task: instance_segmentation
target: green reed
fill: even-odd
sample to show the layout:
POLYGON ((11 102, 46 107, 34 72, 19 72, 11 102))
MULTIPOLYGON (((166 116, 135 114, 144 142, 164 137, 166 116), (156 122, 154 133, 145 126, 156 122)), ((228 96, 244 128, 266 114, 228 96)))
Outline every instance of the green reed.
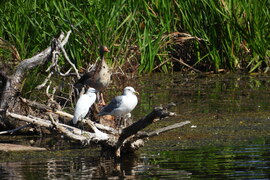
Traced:
MULTIPOLYGON (((193 59, 191 66, 196 68, 198 64, 208 63, 208 68, 204 70, 217 70, 222 68, 232 71, 242 70, 251 72, 262 70, 267 71, 269 64, 269 44, 270 40, 269 11, 269 0, 252 1, 246 0, 195 0, 187 1, 177 0, 173 1, 161 0, 151 0, 147 1, 137 0, 108 1, 100 0, 77 1, 73 0, 51 0, 47 1, 25 0, 8 0, 0 2, 0 36, 16 47, 22 59, 32 56, 50 44, 51 39, 63 31, 73 30, 72 34, 66 48, 71 58, 78 67, 84 67, 89 63, 93 63, 98 56, 97 48, 101 43, 106 45, 112 50, 107 59, 119 61, 116 64, 123 64, 127 61, 129 46, 138 45, 141 57, 136 60, 139 65, 139 72, 150 72, 157 68, 164 72, 169 72, 174 66, 168 51, 173 51, 168 37, 165 41, 164 36, 174 32, 184 32, 203 40, 199 42, 194 41, 193 59)), ((5 53, 0 49, 0 57, 6 61, 12 60, 10 56, 5 58, 5 53)))

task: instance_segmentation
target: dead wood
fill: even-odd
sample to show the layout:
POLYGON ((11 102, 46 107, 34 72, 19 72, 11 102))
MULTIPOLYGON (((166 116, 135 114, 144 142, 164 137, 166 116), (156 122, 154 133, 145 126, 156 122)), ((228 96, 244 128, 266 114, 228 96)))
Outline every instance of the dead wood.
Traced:
POLYGON ((188 121, 182 122, 147 133, 145 132, 141 132, 144 128, 156 121, 157 119, 161 119, 175 115, 167 110, 161 107, 157 107, 150 113, 143 118, 127 127, 122 130, 120 129, 115 129, 93 122, 89 120, 85 120, 86 122, 91 128, 93 132, 86 131, 58 122, 50 115, 50 120, 47 120, 35 117, 30 117, 17 114, 7 111, 7 116, 36 125, 36 126, 45 127, 64 135, 68 138, 80 142, 84 146, 90 145, 92 143, 97 143, 102 145, 102 155, 114 155, 118 157, 123 153, 128 153, 136 151, 140 147, 144 146, 145 139, 150 137, 155 136, 170 130, 181 127, 191 122, 188 121))
POLYGON ((15 112, 19 113, 28 114, 29 110, 20 99, 20 94, 22 83, 24 79, 27 72, 34 68, 38 66, 43 65, 52 59, 56 55, 60 55, 60 50, 68 41, 69 36, 71 32, 70 30, 65 37, 63 32, 58 38, 53 40, 51 45, 43 51, 32 57, 24 60, 19 63, 15 70, 13 74, 9 76, 4 75, 5 73, 0 74, 1 78, 5 80, 4 85, 1 90, 0 105, 0 119, 1 125, 7 129, 19 127, 26 124, 20 123, 11 119, 7 118, 5 111, 15 112))
POLYGON ((32 126, 32 124, 26 124, 26 125, 10 130, 2 131, 1 130, 0 135, 5 134, 11 134, 15 133, 15 132, 20 130, 24 128, 26 128, 32 126))
MULTIPOLYGON (((113 155, 118 157, 123 153, 128 153, 136 151, 139 147, 143 146, 145 142, 149 137, 156 136, 170 130, 181 127, 191 122, 187 121, 179 123, 150 132, 143 132, 144 129, 151 124, 159 120, 176 115, 168 110, 174 104, 170 104, 165 107, 157 107, 153 109, 154 110, 141 119, 123 128, 118 128, 111 124, 115 124, 115 118, 107 118, 99 121, 102 123, 94 122, 88 119, 84 119, 83 123, 88 126, 90 130, 82 130, 67 124, 73 117, 73 115, 63 111, 61 106, 54 100, 56 89, 56 87, 52 87, 52 94, 49 90, 51 87, 51 78, 55 73, 63 77, 72 74, 71 70, 74 69, 74 74, 78 79, 80 76, 75 66, 70 60, 64 48, 64 46, 68 41, 71 31, 65 36, 62 32, 59 38, 53 40, 51 46, 31 58, 23 60, 16 68, 12 75, 6 75, 4 71, 0 71, 1 84, 5 86, 1 88, 0 101, 0 122, 8 129, 14 128, 12 130, 2 131, 0 134, 9 133, 13 133, 23 129, 31 128, 40 129, 45 129, 52 134, 58 133, 63 135, 67 138, 81 143, 84 147, 94 143, 101 145, 103 155, 113 155), (47 78, 36 88, 39 89, 46 88, 46 94, 49 102, 47 105, 25 99, 20 96, 21 86, 27 72, 37 66, 45 65, 46 63, 51 61, 51 65, 47 68, 46 73, 48 73, 47 78), (58 60, 61 52, 71 67, 66 73, 59 72, 61 69, 58 60), (105 122, 106 119, 106 123, 102 124, 103 120, 105 122)), ((73 96, 69 93, 69 99, 73 96)))

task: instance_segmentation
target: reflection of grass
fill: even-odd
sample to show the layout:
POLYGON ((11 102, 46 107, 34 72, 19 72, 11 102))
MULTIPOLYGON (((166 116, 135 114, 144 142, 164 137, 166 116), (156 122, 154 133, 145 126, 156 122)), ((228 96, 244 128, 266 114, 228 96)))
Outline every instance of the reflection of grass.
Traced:
MULTIPOLYGON (((64 0, 36 1, 28 0, 24 1, 14 0, 1 1, 0 8, 1 21, 0 36, 7 40, 16 47, 22 59, 29 57, 46 47, 52 38, 61 32, 72 29, 73 33, 67 48, 72 59, 80 68, 90 61, 94 62, 98 55, 96 51, 98 44, 105 44, 110 47, 113 59, 118 60, 120 64, 135 60, 140 65, 139 72, 150 72, 156 67, 165 72, 172 68, 172 63, 168 54, 170 52, 177 58, 181 58, 191 65, 195 64, 198 68, 202 67, 206 70, 216 70, 223 68, 232 70, 243 69, 249 71, 259 70, 268 65, 269 57, 269 4, 268 0, 252 1, 241 0, 237 1, 232 0, 222 1, 211 0, 193 1, 168 1, 164 0, 158 1, 139 1, 135 0, 127 1, 74 1, 64 0), (201 41, 193 40, 187 44, 188 48, 184 48, 185 43, 173 41, 174 36, 168 36, 178 31, 187 33, 202 39, 201 41), (135 53, 131 47, 138 47, 135 53)), ((0 57, 7 61, 12 58, 1 50, 0 57)))
MULTIPOLYGON (((149 165, 147 166, 152 167, 149 171, 152 172, 158 171, 155 169, 164 170, 169 169, 177 171, 181 171, 185 170, 194 173, 190 173, 191 177, 195 178, 202 177, 206 178, 217 177, 228 177, 227 175, 234 177, 258 177, 262 178, 264 173, 263 174, 262 169, 267 169, 267 160, 269 158, 269 154, 266 153, 270 146, 264 144, 266 142, 255 142, 255 141, 250 144, 242 143, 242 145, 230 146, 220 146, 216 147, 212 146, 207 146, 196 149, 181 150, 175 151, 164 151, 156 153, 155 151, 150 153, 156 155, 149 157, 148 161, 149 165), (240 169, 242 171, 234 171, 240 169)), ((171 171, 171 175, 175 175, 173 171, 171 171)), ((267 176, 267 170, 265 172, 267 176)))

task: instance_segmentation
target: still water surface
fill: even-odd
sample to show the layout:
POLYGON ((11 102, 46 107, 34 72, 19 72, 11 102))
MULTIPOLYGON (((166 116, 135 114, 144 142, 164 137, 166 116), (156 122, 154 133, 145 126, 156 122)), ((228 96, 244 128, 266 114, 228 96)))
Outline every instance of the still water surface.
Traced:
POLYGON ((133 156, 126 156, 119 160, 105 159, 99 156, 99 147, 84 149, 63 140, 49 139, 37 137, 26 138, 22 137, 0 137, 0 142, 14 142, 24 144, 30 143, 48 148, 50 152, 29 152, 9 153, 1 152, 0 161, 0 179, 161 179, 208 178, 266 179, 270 179, 270 78, 266 75, 198 75, 188 76, 180 74, 167 75, 155 74, 139 78, 133 86, 140 92, 140 103, 134 112, 134 120, 150 112, 153 106, 174 102, 178 105, 173 110, 178 114, 175 118, 165 119, 150 126, 147 130, 151 130, 182 121, 189 120, 191 124, 153 138, 133 156))

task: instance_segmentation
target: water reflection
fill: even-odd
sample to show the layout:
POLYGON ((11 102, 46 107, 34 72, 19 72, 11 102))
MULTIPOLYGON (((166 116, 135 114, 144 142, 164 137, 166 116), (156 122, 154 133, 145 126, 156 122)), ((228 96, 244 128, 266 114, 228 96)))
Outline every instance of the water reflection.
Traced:
POLYGON ((53 157, 45 159, 28 159, 25 156, 20 162, 0 162, 0 175, 1 179, 171 179, 194 178, 228 178, 251 179, 266 179, 270 177, 270 144, 257 144, 254 141, 252 144, 237 146, 233 146, 215 147, 211 146, 193 149, 169 151, 147 151, 138 156, 132 156, 126 157, 122 160, 106 159, 99 157, 82 156, 78 157, 53 157))
MULTIPOLYGON (((178 105, 173 109, 179 116, 153 124, 148 131, 184 120, 190 120, 192 124, 151 139, 138 155, 125 157, 121 160, 105 159, 99 156, 99 148, 79 149, 73 143, 69 144, 56 138, 50 139, 43 138, 25 139, 20 140, 16 137, 11 140, 7 140, 0 136, 0 142, 11 142, 40 146, 48 148, 49 152, 42 152, 0 153, 0 179, 170 179, 193 178, 210 178, 269 179, 270 173, 270 114, 269 110, 270 104, 270 78, 266 75, 249 76, 245 75, 212 75, 208 76, 200 75, 189 76, 181 74, 166 75, 158 74, 153 74, 147 77, 139 78, 133 86, 140 92, 140 101, 133 113, 136 120, 149 112, 154 106, 174 102, 178 105)), ((112 91, 111 97, 115 96, 116 92, 112 91)))
POLYGON ((140 164, 140 160, 136 156, 128 157, 128 161, 126 160, 120 162, 113 159, 106 159, 99 157, 93 157, 83 156, 85 157, 67 158, 64 157, 60 158, 50 158, 43 160, 39 160, 35 159, 27 160, 25 159, 20 162, 4 162, 0 163, 0 177, 4 179, 6 178, 11 179, 84 179, 117 178, 129 178, 133 179, 136 178, 136 174, 133 168, 140 164))
POLYGON ((206 147, 199 149, 190 149, 178 151, 164 151, 153 156, 154 152, 150 153, 144 156, 149 156, 148 160, 149 164, 155 165, 155 168, 152 168, 149 168, 150 174, 156 172, 155 169, 156 168, 161 169, 171 170, 171 175, 175 178, 182 178, 188 176, 192 178, 228 178, 251 179, 268 179, 270 176, 270 144, 248 144, 250 145, 240 146, 212 147, 206 147), (187 172, 183 175, 179 176, 174 173, 172 173, 177 171, 178 172, 187 172))

